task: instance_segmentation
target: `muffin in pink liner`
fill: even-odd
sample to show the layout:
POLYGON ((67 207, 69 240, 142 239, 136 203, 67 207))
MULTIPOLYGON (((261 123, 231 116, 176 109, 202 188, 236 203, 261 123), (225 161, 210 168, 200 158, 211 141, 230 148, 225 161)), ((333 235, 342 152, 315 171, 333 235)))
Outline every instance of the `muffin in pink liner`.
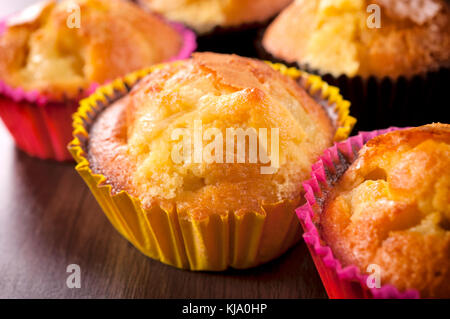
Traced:
POLYGON ((187 58, 196 48, 195 34, 178 23, 167 22, 156 15, 146 12, 134 4, 123 0, 78 0, 74 1, 42 1, 0 22, 0 116, 13 137, 17 146, 29 155, 44 159, 54 159, 58 161, 72 160, 71 156, 67 150, 67 145, 71 138, 72 115, 76 110, 81 99, 92 93, 95 88, 102 84, 128 73, 157 63, 187 58))
POLYGON ((450 272, 450 235, 448 227, 448 185, 448 157, 435 155, 449 152, 450 126, 446 124, 433 124, 411 129, 392 128, 370 132, 363 132, 327 150, 312 167, 311 179, 304 183, 306 204, 296 210, 304 231, 303 235, 324 285, 330 298, 449 298, 448 279, 450 272), (380 280, 379 285, 374 286, 377 266, 380 280), (365 179, 361 179, 359 173, 370 171, 365 179), (424 196, 423 190, 434 190, 424 196), (367 264, 371 264, 372 268, 366 268, 367 264))

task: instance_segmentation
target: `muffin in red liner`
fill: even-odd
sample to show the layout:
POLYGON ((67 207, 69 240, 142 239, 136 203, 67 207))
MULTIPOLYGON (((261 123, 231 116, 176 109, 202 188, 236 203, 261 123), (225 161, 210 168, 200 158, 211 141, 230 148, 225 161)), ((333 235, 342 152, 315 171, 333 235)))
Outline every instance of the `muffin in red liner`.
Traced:
POLYGON ((53 159, 58 161, 73 160, 67 149, 67 145, 71 138, 72 115, 78 107, 79 101, 90 94, 101 84, 138 69, 157 63, 187 58, 196 48, 195 34, 179 24, 166 21, 160 17, 144 11, 134 4, 121 0, 78 0, 74 1, 42 1, 0 22, 0 116, 13 137, 17 146, 29 155, 44 159, 53 159), (78 7, 82 18, 78 27, 75 20, 70 20, 78 7), (76 23, 70 28, 69 23, 76 23))
MULTIPOLYGON (((304 239, 307 244, 323 283, 330 298, 418 298, 422 295, 416 287, 402 290, 391 284, 382 284, 374 288, 372 272, 365 273, 356 265, 346 263, 336 257, 341 251, 334 251, 331 246, 336 248, 340 244, 333 242, 326 242, 327 234, 323 233, 327 230, 322 220, 324 212, 329 208, 329 200, 333 195, 332 190, 338 186, 341 178, 355 160, 359 157, 358 152, 368 141, 377 136, 387 133, 400 130, 399 128, 392 128, 370 132, 363 132, 326 150, 317 163, 313 165, 311 174, 312 178, 303 184, 305 191, 306 204, 296 210, 304 231, 304 239)), ((438 272, 443 274, 444 278, 448 271, 444 263, 438 272)), ((434 125, 421 127, 426 131, 434 129, 434 125)), ((417 278, 423 275, 423 282, 427 274, 426 271, 417 278)), ((407 142, 411 141, 412 137, 408 137, 407 142)), ((447 130, 449 125, 443 125, 447 130)), ((416 274, 411 274, 411 279, 416 274)))

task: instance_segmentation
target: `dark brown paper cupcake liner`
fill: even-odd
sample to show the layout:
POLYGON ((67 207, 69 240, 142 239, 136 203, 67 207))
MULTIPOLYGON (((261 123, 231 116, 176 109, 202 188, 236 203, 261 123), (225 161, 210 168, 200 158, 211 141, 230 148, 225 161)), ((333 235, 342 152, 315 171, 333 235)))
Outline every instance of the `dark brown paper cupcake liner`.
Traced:
POLYGON ((450 82, 450 68, 445 68, 408 78, 402 76, 395 79, 390 77, 378 78, 374 77, 364 78, 360 76, 350 77, 343 75, 336 77, 328 73, 324 73, 305 65, 300 65, 296 63, 288 63, 275 57, 265 50, 261 41, 264 29, 259 31, 255 47, 259 57, 274 62, 283 63, 320 76, 331 85, 339 87, 341 95, 352 103, 352 115, 359 119, 355 127, 355 132, 361 130, 373 130, 393 126, 418 126, 434 122, 449 122, 450 118, 448 110, 449 101, 446 88, 450 82))
POLYGON ((418 126, 434 122, 448 122, 450 118, 448 114, 448 99, 443 85, 450 83, 450 69, 443 68, 421 75, 417 75, 411 78, 401 77, 394 79, 387 77, 380 79, 373 77, 365 79, 359 76, 353 77, 341 76, 337 78, 329 74, 323 75, 324 80, 331 84, 340 88, 342 95, 352 103, 352 114, 359 119, 356 130, 370 130, 392 126, 418 126))
POLYGON ((206 34, 202 35, 197 35, 198 51, 209 51, 230 54, 236 54, 249 57, 257 57, 258 55, 255 46, 255 39, 257 39, 259 34, 259 30, 264 29, 273 21, 273 17, 263 22, 258 22, 242 24, 237 26, 224 27, 218 26, 206 34))

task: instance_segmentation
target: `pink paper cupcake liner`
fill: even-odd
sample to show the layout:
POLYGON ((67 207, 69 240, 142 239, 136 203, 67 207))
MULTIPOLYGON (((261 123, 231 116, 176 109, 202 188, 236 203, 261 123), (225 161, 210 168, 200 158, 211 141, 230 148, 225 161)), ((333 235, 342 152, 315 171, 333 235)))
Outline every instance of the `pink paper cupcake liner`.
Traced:
POLYGON ((179 53, 174 57, 168 60, 170 61, 168 62, 172 61, 184 59, 188 58, 191 54, 191 53, 195 51, 197 47, 196 36, 194 32, 180 23, 174 22, 170 22, 170 25, 182 36, 183 40, 183 45, 179 53))
POLYGON ((319 230, 314 222, 317 211, 321 209, 328 189, 333 186, 348 166, 348 161, 353 162, 356 158, 358 152, 366 142, 376 136, 400 129, 392 127, 387 129, 368 132, 361 132, 357 135, 337 144, 326 150, 316 163, 312 166, 311 179, 302 183, 305 191, 306 204, 296 209, 296 212, 304 231, 303 237, 308 247, 328 295, 331 299, 411 299, 420 297, 419 292, 415 290, 408 290, 401 293, 396 287, 387 284, 377 288, 368 288, 367 281, 369 275, 361 273, 358 267, 354 265, 343 267, 339 260, 335 258, 331 249, 321 238, 319 230))
MULTIPOLYGON (((99 85, 95 83, 87 90, 80 95, 79 99, 63 101, 51 101, 44 95, 36 91, 26 91, 21 88, 12 88, 4 82, 0 80, 0 116, 13 138, 17 147, 29 155, 42 159, 53 159, 59 161, 63 161, 74 160, 67 149, 67 145, 72 138, 72 114, 76 112, 80 100, 85 97, 91 94, 99 85)), ((170 59, 169 61, 184 59, 189 57, 192 52, 196 49, 196 40, 195 33, 178 23, 174 23, 170 22, 171 26, 179 32, 183 39, 183 45, 178 54, 170 59)), ((6 29, 6 19, 0 22, 0 37, 6 29)))

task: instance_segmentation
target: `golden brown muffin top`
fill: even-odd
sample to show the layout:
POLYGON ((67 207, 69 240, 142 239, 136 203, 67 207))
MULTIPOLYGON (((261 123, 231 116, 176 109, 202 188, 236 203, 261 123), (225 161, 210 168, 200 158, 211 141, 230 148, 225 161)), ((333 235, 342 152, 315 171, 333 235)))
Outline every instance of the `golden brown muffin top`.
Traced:
POLYGON ((346 265, 356 264, 364 273, 370 264, 377 264, 381 270, 381 284, 390 283, 402 290, 415 288, 419 290, 422 297, 450 297, 450 124, 433 124, 394 132, 379 136, 369 141, 360 151, 357 159, 344 174, 332 192, 324 210, 320 217, 320 224, 325 242, 330 245, 336 257, 346 265))
POLYGON ((402 75, 407 77, 450 66, 450 10, 448 2, 441 0, 298 0, 282 12, 268 28, 263 39, 263 46, 271 54, 290 63, 296 62, 301 65, 306 65, 323 73, 330 73, 335 76, 343 74, 350 76, 360 75, 364 77, 373 76, 381 77, 388 76, 395 78, 402 75), (376 4, 380 10, 380 28, 374 28, 370 23, 374 22, 371 16, 374 12, 367 9, 370 4, 376 4))
POLYGON ((121 0, 80 0, 70 1, 57 2, 53 1, 43 1, 27 9, 20 14, 9 19, 6 31, 0 38, 0 79, 13 87, 21 87, 28 91, 36 90, 52 98, 59 99, 63 94, 70 98, 77 96, 80 89, 87 89, 92 82, 102 83, 127 73, 170 58, 178 53, 182 45, 182 40, 179 33, 159 18, 146 12, 130 2, 121 0), (76 20, 77 5, 79 9, 80 20, 76 20), (80 21, 79 28, 75 27, 77 21, 80 21))
POLYGON ((201 34, 207 33, 218 26, 223 27, 231 27, 250 23, 263 22, 276 14, 290 3, 293 0, 198 0, 194 1, 190 0, 139 0, 140 3, 154 11, 159 13, 167 17, 172 20, 182 22, 201 34))
MULTIPOLYGON (((301 182, 308 177, 311 165, 322 151, 333 143, 335 128, 321 106, 312 99, 295 81, 280 73, 261 61, 236 56, 210 53, 195 53, 192 59, 170 64, 148 75, 136 85, 130 93, 107 108, 99 115, 90 131, 88 155, 93 171, 105 175, 108 183, 113 185, 115 191, 125 190, 141 200, 144 207, 149 208, 157 204, 168 209, 176 208, 178 213, 199 218, 215 213, 222 214, 254 211, 263 214, 262 203, 272 204, 284 200, 298 201, 301 190, 301 182), (259 155, 254 163, 249 162, 249 137, 242 163, 238 163, 237 142, 227 150, 227 129, 245 130, 255 128, 260 139, 263 135, 258 129, 267 129, 267 152, 271 159, 269 164, 259 155), (183 140, 173 135, 176 129, 184 128, 192 135, 190 150, 194 153, 194 129, 197 121, 201 121, 203 136, 199 145, 203 145, 203 156, 219 154, 222 150, 222 164, 216 159, 209 161, 201 157, 198 162, 190 156, 191 162, 178 162, 171 156, 183 140), (261 168, 272 165, 275 159, 273 150, 279 154, 279 168, 272 174, 261 174, 261 168), (223 143, 213 150, 206 147, 216 140, 216 135, 221 135, 223 143), (278 148, 271 148, 272 141, 277 139, 272 129, 278 129, 278 148), (206 138, 207 131, 214 134, 206 138), (228 154, 232 161, 225 159, 228 154)), ((264 149, 263 143, 259 142, 258 147, 264 149)))

